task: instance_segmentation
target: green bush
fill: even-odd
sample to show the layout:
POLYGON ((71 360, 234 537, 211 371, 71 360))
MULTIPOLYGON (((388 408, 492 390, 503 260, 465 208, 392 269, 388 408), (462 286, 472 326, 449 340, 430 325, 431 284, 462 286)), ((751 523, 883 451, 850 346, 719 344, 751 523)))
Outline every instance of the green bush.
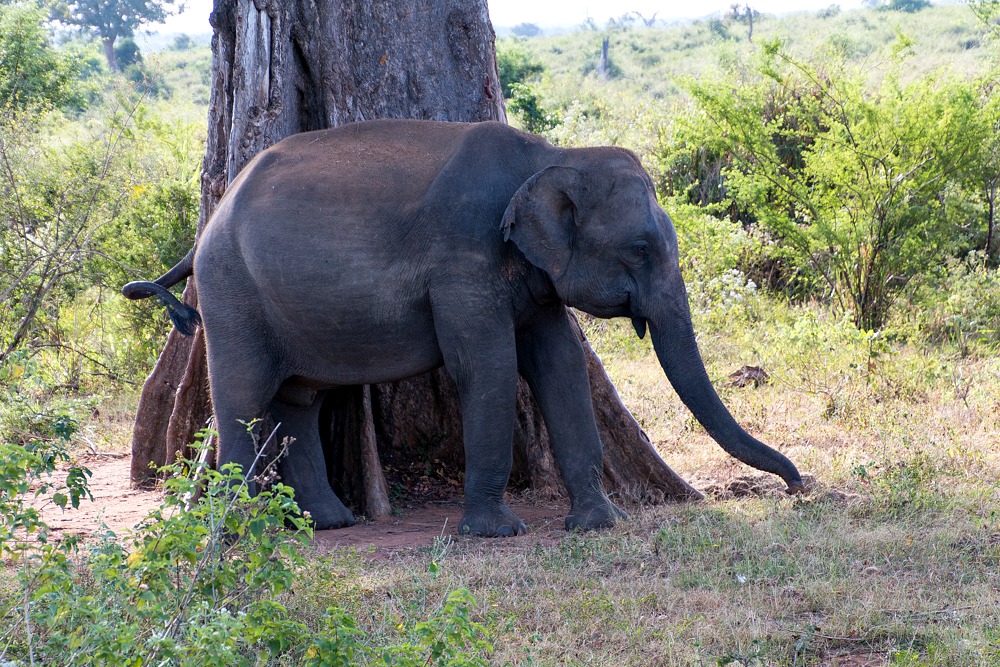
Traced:
POLYGON ((38 107, 63 107, 82 108, 84 101, 77 79, 79 72, 78 61, 73 55, 53 48, 44 27, 45 15, 41 9, 28 3, 1 3, 0 8, 0 112, 22 111, 38 107))
POLYGON ((0 124, 0 261, 0 370, 19 350, 40 357, 51 371, 53 383, 72 389, 92 389, 101 378, 118 383, 141 378, 148 371, 169 325, 162 311, 147 303, 129 304, 120 297, 119 288, 127 281, 158 276, 186 254, 192 242, 198 216, 200 135, 195 125, 170 123, 149 112, 134 93, 126 91, 105 102, 105 108, 85 125, 68 122, 54 114, 27 114, 0 124))
POLYGON ((73 429, 70 423, 54 427, 58 439, 0 447, 0 556, 18 563, 16 592, 0 600, 0 618, 8 629, 0 651, 0 662, 13 659, 15 664, 126 665, 143 664, 209 666, 292 664, 323 665, 486 665, 480 656, 490 651, 483 628, 470 618, 474 601, 465 589, 450 593, 439 610, 410 628, 405 641, 393 646, 371 647, 351 616, 333 605, 314 629, 293 618, 282 602, 282 593, 293 588, 297 572, 304 568, 311 529, 294 501, 292 489, 277 482, 250 498, 238 466, 226 466, 219 472, 185 459, 167 468, 166 499, 124 542, 108 530, 98 542, 86 545, 72 539, 53 541, 37 507, 45 496, 60 507, 75 506, 89 494, 86 469, 72 466, 61 483, 54 478, 60 464, 70 461, 66 446, 73 429))
POLYGON ((510 99, 512 95, 512 85, 529 83, 537 79, 544 72, 544 66, 531 54, 524 47, 521 40, 514 39, 499 40, 496 45, 496 54, 499 78, 505 99, 510 99))
POLYGON ((914 320, 930 342, 935 344, 950 343, 966 354, 973 350, 994 354, 1000 347, 1000 269, 988 266, 982 254, 977 252, 962 260, 949 260, 938 275, 930 274, 915 288, 911 306, 904 310, 904 315, 914 320))
MULTIPOLYGON (((705 124, 701 127, 711 154, 725 157, 719 169, 721 184, 712 189, 725 199, 714 208, 732 219, 766 229, 795 254, 801 271, 813 274, 840 312, 850 313, 859 329, 878 329, 884 325, 894 303, 908 281, 934 263, 969 249, 962 229, 967 226, 969 157, 989 134, 981 118, 990 108, 973 83, 929 78, 916 83, 902 84, 895 69, 888 72, 877 90, 872 90, 863 75, 836 64, 811 64, 791 58, 777 41, 763 46, 754 72, 734 79, 690 84, 705 124)), ((910 42, 901 36, 895 50, 903 52, 910 42)))
POLYGON ((559 114, 543 107, 536 89, 532 85, 517 83, 512 83, 510 87, 511 91, 508 103, 508 108, 518 119, 527 131, 538 134, 546 132, 557 126, 561 122, 559 114))
POLYGON ((144 61, 141 51, 135 41, 129 36, 118 41, 114 47, 114 52, 117 63, 123 69, 133 66, 141 66, 144 61))
POLYGON ((892 11, 897 11, 909 13, 914 13, 928 8, 932 5, 929 0, 889 0, 879 7, 892 11))

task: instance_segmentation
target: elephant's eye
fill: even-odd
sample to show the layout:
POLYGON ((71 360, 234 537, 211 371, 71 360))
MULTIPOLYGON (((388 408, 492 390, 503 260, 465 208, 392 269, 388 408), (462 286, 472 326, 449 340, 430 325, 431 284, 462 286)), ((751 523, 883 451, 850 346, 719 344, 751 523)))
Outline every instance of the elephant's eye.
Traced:
POLYGON ((647 258, 649 253, 648 248, 648 244, 645 242, 638 242, 630 246, 630 253, 633 259, 639 262, 644 262, 647 258))

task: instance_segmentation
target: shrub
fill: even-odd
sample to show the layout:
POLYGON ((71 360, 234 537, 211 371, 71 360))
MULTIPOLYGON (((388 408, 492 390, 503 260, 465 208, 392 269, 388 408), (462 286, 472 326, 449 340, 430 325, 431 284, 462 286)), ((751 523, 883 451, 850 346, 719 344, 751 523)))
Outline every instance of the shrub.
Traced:
POLYGON ((905 310, 933 344, 949 343, 957 346, 963 355, 975 349, 994 354, 1000 345, 1000 269, 988 267, 981 252, 972 252, 964 260, 948 260, 939 276, 929 275, 915 290, 911 307, 905 310))
POLYGON ((512 84, 525 84, 537 78, 544 70, 543 65, 530 54, 523 46, 520 40, 502 40, 497 43, 496 54, 499 78, 504 96, 508 100, 512 95, 512 84))
POLYGON ((311 665, 486 665, 479 656, 490 649, 483 628, 470 617, 474 601, 465 589, 450 593, 439 611, 410 628, 409 638, 396 646, 370 647, 352 617, 336 606, 331 607, 314 630, 290 616, 280 594, 293 586, 296 572, 306 564, 305 548, 311 535, 307 517, 300 513, 290 488, 278 482, 251 498, 238 466, 225 466, 221 473, 185 459, 168 468, 165 502, 141 523, 125 544, 108 530, 98 542, 86 546, 74 540, 50 541, 48 528, 37 509, 37 499, 51 493, 51 501, 62 507, 78 505, 88 494, 86 469, 69 467, 64 483, 52 480, 59 464, 70 460, 65 445, 73 429, 63 429, 56 441, 0 446, 0 556, 19 563, 16 594, 0 601, 0 619, 10 630, 0 651, 0 664, 9 659, 36 664, 106 665, 113 664, 228 665, 304 664, 311 665))
POLYGON ((889 0, 880 7, 892 11, 897 11, 909 13, 915 13, 931 6, 930 0, 889 0))
POLYGON ((140 66, 145 62, 140 49, 132 38, 128 37, 121 40, 114 46, 114 50, 115 58, 119 66, 123 69, 133 66, 140 66))
POLYGON ((68 388, 79 388, 89 372, 119 382, 145 374, 168 325, 162 313, 149 304, 127 305, 117 292, 126 281, 162 274, 190 248, 198 212, 198 133, 194 127, 153 118, 129 90, 108 101, 105 110, 85 127, 64 122, 54 114, 25 115, 0 123, 0 300, 0 368, 19 351, 49 359, 68 388))
POLYGON ((530 23, 520 23, 512 28, 511 31, 514 35, 527 38, 534 37, 539 35, 543 32, 536 24, 530 23))
POLYGON ((512 83, 511 88, 511 97, 508 104, 508 108, 521 122, 526 130, 533 133, 539 134, 555 128, 561 121, 558 113, 543 107, 538 94, 533 86, 526 84, 512 83))
POLYGON ((0 111, 7 112, 12 110, 20 112, 38 106, 64 107, 82 107, 84 103, 76 79, 78 73, 77 62, 69 55, 53 48, 44 27, 44 11, 27 3, 2 4, 0 6, 0 111))
MULTIPOLYGON (((718 83, 692 82, 692 92, 708 125, 702 132, 712 137, 712 155, 732 155, 720 168, 723 182, 717 189, 731 203, 726 213, 746 224, 761 225, 797 255, 800 266, 820 278, 840 311, 849 313, 860 329, 877 329, 883 326, 894 302, 911 277, 963 248, 964 203, 967 193, 960 185, 967 178, 968 158, 985 134, 979 111, 985 109, 975 86, 964 82, 927 80, 903 85, 892 71, 874 92, 860 74, 839 67, 812 65, 789 58, 777 42, 763 46, 755 75, 718 83)), ((896 50, 906 50, 908 41, 901 37, 896 50)))

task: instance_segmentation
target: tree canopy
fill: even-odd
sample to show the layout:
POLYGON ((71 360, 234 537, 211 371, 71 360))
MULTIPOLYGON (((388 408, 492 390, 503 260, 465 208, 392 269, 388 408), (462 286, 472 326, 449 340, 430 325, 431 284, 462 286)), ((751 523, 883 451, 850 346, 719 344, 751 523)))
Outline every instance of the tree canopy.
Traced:
POLYGON ((706 206, 722 216, 769 234, 797 273, 785 277, 800 292, 830 295, 840 310, 850 314, 859 329, 874 330, 883 327, 894 302, 910 279, 951 256, 961 256, 982 244, 980 227, 969 224, 970 207, 979 197, 990 198, 994 156, 989 150, 996 112, 981 84, 941 76, 903 84, 896 69, 889 68, 879 86, 871 87, 863 75, 835 62, 818 67, 789 57, 777 42, 765 45, 755 66, 743 76, 690 84, 700 111, 665 152, 664 191, 684 195, 691 204, 706 206), (970 158, 978 165, 969 170, 970 158))
POLYGON ((76 101, 78 68, 72 57, 53 48, 48 35, 43 26, 44 13, 36 7, 24 4, 16 4, 8 6, 0 5, 0 101, 9 110, 19 110, 38 105, 58 107, 76 101))
POLYGON ((116 40, 123 37, 131 37, 140 25, 161 22, 168 16, 183 10, 184 4, 178 4, 176 0, 74 0, 58 4, 52 12, 62 22, 98 36, 103 41, 105 56, 109 66, 114 71, 120 70, 114 48, 116 40))

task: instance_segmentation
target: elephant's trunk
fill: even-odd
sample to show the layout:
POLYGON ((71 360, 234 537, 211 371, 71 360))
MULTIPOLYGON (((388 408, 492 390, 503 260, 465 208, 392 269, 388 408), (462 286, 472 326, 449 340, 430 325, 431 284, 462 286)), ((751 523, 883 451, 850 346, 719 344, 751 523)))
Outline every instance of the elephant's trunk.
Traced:
POLYGON ((741 428, 721 401, 708 376, 698 348, 687 302, 685 290, 681 287, 679 292, 672 290, 669 302, 656 308, 661 313, 649 319, 652 339, 657 356, 668 379, 683 402, 712 437, 726 452, 749 466, 778 475, 787 483, 789 493, 803 492, 804 486, 799 472, 788 458, 753 437, 741 428))

